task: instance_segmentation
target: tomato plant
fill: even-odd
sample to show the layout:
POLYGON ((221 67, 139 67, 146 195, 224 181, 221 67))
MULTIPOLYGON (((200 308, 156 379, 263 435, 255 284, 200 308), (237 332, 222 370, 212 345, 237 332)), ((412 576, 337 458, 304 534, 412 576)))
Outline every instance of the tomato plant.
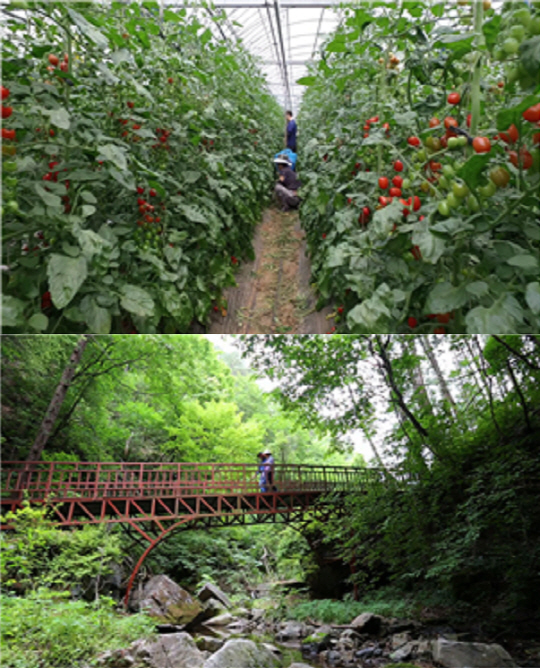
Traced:
POLYGON ((344 305, 346 316, 337 325, 340 332, 410 332, 412 325, 417 333, 490 333, 537 332, 540 326, 540 158, 538 114, 540 99, 540 4, 536 2, 480 3, 417 2, 376 4, 360 2, 345 10, 344 22, 326 43, 324 57, 310 67, 309 75, 299 82, 306 85, 299 121, 306 145, 300 157, 305 183, 301 213, 322 304, 327 299, 344 305), (358 215, 364 206, 373 211, 366 225, 358 226, 358 215), (388 185, 388 175, 392 180, 391 196, 401 190, 401 197, 385 197, 379 186, 388 185), (400 181, 393 181, 392 170, 399 173, 400 181), (351 166, 359 162, 363 168, 352 171, 351 166), (319 243, 323 229, 327 240, 319 243), (353 206, 343 205, 351 197, 353 206))
POLYGON ((282 113, 252 57, 241 47, 231 49, 193 15, 152 2, 139 3, 26 3, 22 9, 4 5, 3 21, 11 38, 3 40, 2 68, 3 164, 4 178, 14 176, 17 184, 3 190, 4 329, 11 332, 189 332, 193 321, 205 322, 224 287, 234 284, 238 264, 252 256, 252 234, 268 199, 273 176, 271 158, 279 149, 282 136, 282 113))

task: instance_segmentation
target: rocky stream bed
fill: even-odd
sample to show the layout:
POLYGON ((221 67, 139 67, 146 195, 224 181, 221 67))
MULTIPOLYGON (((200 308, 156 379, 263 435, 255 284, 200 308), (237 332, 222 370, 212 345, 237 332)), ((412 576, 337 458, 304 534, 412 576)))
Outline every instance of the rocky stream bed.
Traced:
POLYGON ((512 656, 502 644, 478 641, 471 633, 457 633, 449 626, 420 623, 414 620, 387 618, 368 612, 363 613, 346 625, 324 625, 294 621, 275 622, 268 620, 265 609, 235 608, 225 593, 212 584, 205 585, 194 598, 165 575, 153 577, 133 599, 133 609, 144 609, 155 618, 159 635, 157 640, 140 640, 123 649, 106 652, 96 659, 96 665, 109 668, 380 668, 387 666, 402 668, 533 668, 540 665, 540 643, 531 643, 512 656))

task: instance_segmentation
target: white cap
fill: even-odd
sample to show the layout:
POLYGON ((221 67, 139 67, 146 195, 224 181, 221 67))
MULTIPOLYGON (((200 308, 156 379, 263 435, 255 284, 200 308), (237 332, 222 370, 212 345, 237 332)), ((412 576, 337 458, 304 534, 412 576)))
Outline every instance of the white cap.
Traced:
POLYGON ((263 451, 262 455, 263 453, 263 455, 267 455, 271 454, 271 451, 267 449, 268 450, 263 451))
POLYGON ((288 161, 286 157, 279 157, 274 160, 275 165, 276 164, 284 164, 290 166, 291 164, 289 160, 288 161))

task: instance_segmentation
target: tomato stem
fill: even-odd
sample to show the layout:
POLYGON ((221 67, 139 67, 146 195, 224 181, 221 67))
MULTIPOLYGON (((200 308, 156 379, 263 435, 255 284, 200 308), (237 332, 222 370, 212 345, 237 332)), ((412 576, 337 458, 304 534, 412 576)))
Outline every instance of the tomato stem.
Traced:
MULTIPOLYGON (((485 39, 483 33, 483 6, 482 2, 474 2, 473 6, 474 20, 475 46, 477 50, 477 57, 474 65, 473 76, 471 87, 471 123, 470 130, 473 137, 476 135, 480 117, 480 91, 482 51, 485 46, 485 39)), ((469 146, 469 154, 474 150, 469 146)))

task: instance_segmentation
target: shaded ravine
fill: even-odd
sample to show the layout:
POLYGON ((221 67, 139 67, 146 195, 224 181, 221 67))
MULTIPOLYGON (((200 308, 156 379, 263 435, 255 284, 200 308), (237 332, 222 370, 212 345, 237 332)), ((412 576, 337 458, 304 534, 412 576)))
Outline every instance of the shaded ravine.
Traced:
POLYGON ((254 241, 255 261, 243 264, 237 276, 237 286, 224 291, 224 298, 227 302, 226 316, 219 312, 213 313, 207 332, 211 334, 226 334, 237 333, 246 334, 267 333, 322 334, 328 332, 334 323, 326 317, 332 312, 329 306, 319 312, 315 310, 317 299, 310 283, 311 270, 306 250, 306 244, 297 213, 281 213, 273 207, 265 211, 262 222, 256 230, 254 241))

